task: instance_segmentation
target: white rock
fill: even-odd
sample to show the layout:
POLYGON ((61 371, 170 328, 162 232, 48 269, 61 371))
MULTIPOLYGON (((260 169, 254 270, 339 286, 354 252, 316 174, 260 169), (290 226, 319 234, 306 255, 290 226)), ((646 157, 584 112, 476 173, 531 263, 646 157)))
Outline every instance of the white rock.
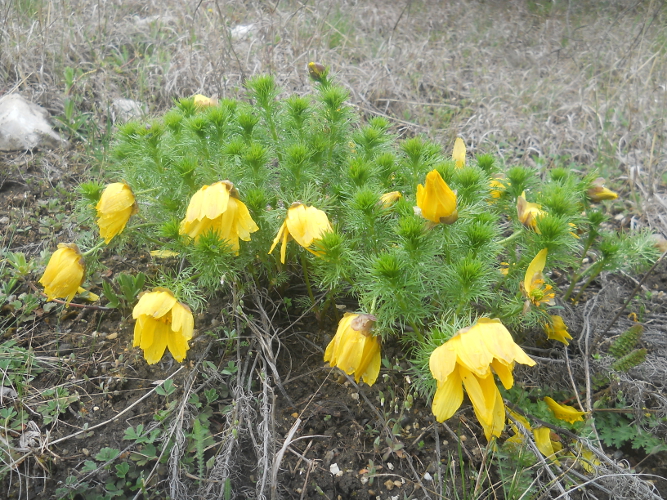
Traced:
POLYGON ((37 147, 46 148, 56 148, 64 145, 68 142, 60 137, 52 128, 48 120, 49 116, 48 112, 40 106, 25 99, 18 94, 9 94, 0 98, 0 151, 29 150, 37 147))
POLYGON ((111 107, 112 121, 115 123, 121 122, 122 123, 141 118, 145 113, 145 109, 142 104, 134 100, 118 98, 113 101, 111 107))
POLYGON ((231 29, 231 33, 232 39, 240 39, 248 35, 252 35, 254 24, 250 24, 248 25, 238 25, 231 29))

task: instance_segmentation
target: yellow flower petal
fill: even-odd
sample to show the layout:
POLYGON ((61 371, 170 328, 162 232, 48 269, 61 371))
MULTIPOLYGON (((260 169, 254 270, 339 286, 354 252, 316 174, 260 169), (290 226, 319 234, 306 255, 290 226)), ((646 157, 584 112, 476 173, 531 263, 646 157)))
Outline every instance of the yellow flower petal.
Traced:
POLYGON ((569 345, 569 340, 573 339, 569 333, 562 317, 558 315, 551 315, 551 324, 545 324, 544 327, 548 339, 556 340, 566 345, 569 345))
POLYGON ((543 216, 544 212, 539 204, 528 202, 525 197, 525 191, 517 199, 517 210, 519 221, 526 227, 539 233, 537 226, 537 219, 543 216))
POLYGON ((555 295, 551 290, 551 285, 545 285, 542 272, 545 266, 548 252, 546 248, 540 251, 530 263, 526 271, 523 283, 523 287, 525 295, 532 303, 538 306, 542 303, 552 303, 555 295))
POLYGON ((514 385, 512 371, 515 362, 530 365, 536 364, 513 340, 510 333, 498 319, 480 318, 473 326, 460 330, 456 335, 433 351, 429 360, 429 368, 437 383, 437 389, 432 406, 432 410, 437 420, 441 422, 452 416, 461 405, 463 385, 471 401, 478 419, 483 427, 488 440, 500 436, 505 424, 505 408, 493 375, 494 371, 498 376, 505 387, 509 389, 514 385))
POLYGON ((179 362, 183 361, 189 348, 188 341, 192 339, 194 328, 194 319, 189 307, 179 302, 168 289, 155 289, 154 291, 143 294, 133 310, 133 316, 136 320, 134 332, 133 346, 139 346, 144 352, 144 356, 148 364, 157 363, 162 357, 166 348, 168 347, 174 359, 179 362))
POLYGON ((388 209, 402 197, 402 194, 398 191, 389 192, 384 194, 380 197, 380 203, 383 208, 388 209))
POLYGON ((442 422, 452 417, 462 404, 463 398, 462 380, 457 369, 443 381, 438 380, 437 384, 437 388, 432 405, 432 412, 435 416, 438 422, 442 422))
POLYGON ((416 198, 418 207, 420 210, 421 216, 435 224, 444 223, 452 224, 458 217, 456 207, 457 199, 456 195, 445 182, 437 170, 433 170, 427 174, 425 185, 418 184, 416 198))
POLYGON ((457 137, 453 150, 452 157, 455 162, 457 168, 462 168, 465 166, 466 148, 464 141, 460 138, 457 137))
POLYGON ((240 250, 239 239, 250 242, 250 233, 256 232, 259 228, 253 220, 245 204, 237 198, 238 194, 230 181, 221 181, 208 186, 204 186, 192 197, 185 217, 181 222, 179 232, 180 234, 189 236, 197 241, 201 235, 209 231, 215 231, 220 239, 226 241, 238 256, 240 250))
POLYGON ((39 282, 44 286, 44 292, 47 296, 48 301, 58 298, 64 298, 68 304, 73 299, 84 280, 85 274, 85 264, 76 244, 59 244, 58 249, 53 253, 39 282))
POLYGON ((487 377, 478 377, 472 372, 468 370, 463 366, 459 365, 458 369, 464 386, 473 406, 480 422, 490 426, 493 422, 493 409, 495 402, 495 391, 498 390, 490 370, 487 377))
POLYGON ((175 257, 179 255, 179 253, 177 252, 172 251, 168 250, 153 250, 155 251, 150 251, 150 255, 157 258, 166 258, 175 257))
POLYGON ((598 202, 608 200, 613 200, 618 198, 618 194, 610 190, 604 186, 605 181, 603 177, 599 177, 592 182, 587 192, 589 199, 594 202, 598 202))
POLYGON ((136 213, 138 209, 134 195, 130 187, 124 183, 113 183, 106 186, 96 206, 97 216, 97 222, 100 232, 100 236, 104 239, 107 244, 117 235, 123 231, 131 216, 136 213))
POLYGON ((379 373, 381 363, 380 346, 379 339, 371 334, 370 330, 376 319, 373 315, 346 313, 339 323, 336 334, 325 350, 324 361, 329 363, 331 367, 337 367, 349 375, 354 374, 356 383, 361 379, 370 386, 375 382, 379 373))
POLYGON ((210 98, 201 94, 195 94, 193 97, 194 104, 196 108, 200 109, 204 109, 204 108, 216 106, 218 103, 217 99, 210 98))
POLYGON ((533 429, 533 433, 538 450, 546 457, 554 460, 555 465, 560 465, 558 461, 555 458, 555 452, 554 448, 553 443, 550 437, 551 435, 551 430, 546 427, 539 427, 541 428, 533 429))
POLYGON ((456 336, 434 350, 431 355, 429 361, 430 370, 434 378, 439 381, 445 381, 453 372, 456 366, 457 358, 457 353, 461 350, 460 345, 461 341, 460 336, 456 336))
POLYGON ((307 207, 301 203, 295 202, 288 210, 286 218, 273 241, 272 245, 268 253, 271 253, 279 241, 282 241, 281 254, 281 262, 285 263, 286 248, 288 237, 292 237, 299 245, 305 248, 313 254, 318 255, 318 253, 309 248, 315 240, 319 240, 327 232, 332 231, 331 225, 325 212, 314 207, 307 207))
POLYGON ((167 314, 177 302, 177 300, 170 291, 163 290, 159 290, 143 294, 133 310, 133 318, 136 319, 140 316, 149 316, 158 319, 167 314))
POLYGON ((562 405, 558 403, 550 397, 546 397, 542 400, 544 400, 554 414, 555 417, 561 420, 566 421, 572 424, 577 421, 584 421, 583 416, 586 415, 586 412, 581 412, 577 410, 573 407, 566 405, 562 405))

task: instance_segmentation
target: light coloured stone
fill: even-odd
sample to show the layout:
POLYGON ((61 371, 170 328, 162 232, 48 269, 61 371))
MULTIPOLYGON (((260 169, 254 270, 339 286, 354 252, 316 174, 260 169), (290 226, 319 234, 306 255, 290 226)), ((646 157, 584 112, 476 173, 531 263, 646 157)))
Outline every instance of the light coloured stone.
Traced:
POLYGON ((0 151, 30 150, 38 147, 47 149, 56 148, 66 145, 66 141, 53 130, 49 122, 49 114, 44 108, 25 99, 20 94, 9 94, 0 98, 0 151))
POLYGON ((129 99, 118 98, 113 101, 111 109, 112 113, 112 121, 115 123, 122 123, 141 118, 145 113, 144 106, 139 102, 129 99))

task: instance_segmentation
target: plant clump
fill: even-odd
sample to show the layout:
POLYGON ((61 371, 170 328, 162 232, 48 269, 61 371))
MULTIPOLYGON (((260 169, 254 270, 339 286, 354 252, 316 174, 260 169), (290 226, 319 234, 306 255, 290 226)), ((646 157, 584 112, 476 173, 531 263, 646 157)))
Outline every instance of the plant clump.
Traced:
MULTIPOLYGON (((164 273, 155 279, 158 288, 141 296, 134 309, 135 329, 134 346, 140 347, 148 364, 158 363, 167 348, 178 363, 185 360, 195 326, 192 312, 207 299, 221 296, 243 311, 242 295, 251 289, 263 289, 267 297, 281 298, 288 288, 304 309, 311 309, 323 325, 338 322, 337 332, 324 353, 324 361, 373 386, 382 366, 382 344, 399 339, 410 363, 417 392, 431 401, 433 414, 441 422, 455 415, 466 393, 488 441, 502 436, 506 422, 505 398, 511 398, 514 364, 536 365, 518 344, 533 345, 555 341, 566 346, 578 332, 569 332, 562 317, 556 314, 559 300, 578 300, 601 271, 636 270, 651 264, 659 255, 649 232, 617 233, 602 228, 607 216, 594 204, 611 198, 594 174, 582 177, 565 168, 542 172, 504 165, 490 156, 467 157, 464 140, 457 139, 451 155, 425 137, 397 138, 384 118, 376 117, 363 124, 347 100, 349 92, 332 81, 326 68, 314 63, 308 66, 314 85, 313 95, 284 97, 271 75, 248 79, 245 98, 209 100, 202 96, 181 100, 160 118, 123 125, 116 135, 106 189, 94 182, 81 188, 97 208, 101 241, 83 254, 92 261, 107 244, 111 253, 130 244, 162 255, 178 256, 179 266, 164 265, 164 273), (550 278, 550 269, 570 275, 571 286, 563 293, 550 278), (344 301, 355 305, 340 319, 336 305, 344 301), (271 253, 280 243, 280 256, 271 253)), ((74 257, 69 257, 63 287, 48 295, 72 298, 83 281, 83 265, 73 273, 74 257)), ((574 423, 589 414, 549 399, 547 403, 558 417, 574 423)), ((544 455, 556 453, 548 431, 537 429, 534 435, 544 455)), ((134 301, 139 290, 126 290, 122 303, 134 301)), ((62 267, 60 249, 54 255, 54 266, 62 267)))

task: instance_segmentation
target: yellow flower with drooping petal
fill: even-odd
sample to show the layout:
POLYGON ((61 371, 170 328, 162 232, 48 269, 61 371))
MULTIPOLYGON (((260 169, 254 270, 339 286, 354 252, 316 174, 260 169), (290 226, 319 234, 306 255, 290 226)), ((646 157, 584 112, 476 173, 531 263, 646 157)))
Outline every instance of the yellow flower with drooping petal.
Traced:
POLYGON ((389 192, 384 194, 380 197, 380 203, 383 208, 388 209, 402 197, 402 194, 398 191, 389 192))
POLYGON ((331 225, 325 212, 314 207, 306 207, 303 203, 294 202, 287 212, 287 216, 280 228, 276 236, 268 253, 271 254, 278 242, 282 242, 281 251, 281 263, 285 263, 287 242, 290 236, 301 246, 315 255, 319 254, 310 248, 314 241, 321 239, 326 232, 332 231, 331 225))
POLYGON ((539 234, 539 231, 537 227, 537 219, 543 216, 545 212, 541 209, 541 205, 534 203, 528 202, 525 197, 525 190, 517 199, 517 210, 519 221, 526 227, 535 231, 539 234))
POLYGON ((532 366, 536 363, 514 342, 510 333, 498 319, 480 318, 473 326, 460 330, 456 335, 432 352, 429 362, 430 371, 438 383, 432 406, 432 411, 439 423, 453 416, 463 402, 463 386, 471 401, 476 415, 484 430, 487 440, 500 436, 505 424, 505 409, 503 401, 494 379, 493 372, 497 375, 506 389, 512 388, 514 381, 512 372, 515 362, 532 366))
POLYGON ((541 250, 531 262, 526 271, 523 283, 523 292, 527 299, 535 305, 538 306, 542 303, 552 304, 555 294, 549 290, 552 289, 551 285, 545 285, 544 281, 543 272, 546 262, 548 250, 546 248, 541 250))
POLYGON ((138 212, 138 207, 132 190, 127 184, 119 182, 107 185, 100 198, 96 206, 97 216, 97 223, 100 231, 100 235, 104 240, 107 245, 117 235, 121 233, 124 229, 131 216, 138 212))
POLYGON ((64 298, 68 304, 73 299, 84 280, 85 274, 85 265, 82 257, 76 244, 65 244, 61 243, 51 257, 42 276, 38 282, 44 286, 44 291, 47 296, 47 300, 50 301, 56 298, 64 298))
POLYGON ((455 144, 453 149, 452 158, 455 162, 456 168, 462 168, 465 166, 466 158, 466 147, 464 141, 459 137, 456 138, 455 144))
POLYGON ((380 344, 378 338, 372 335, 371 330, 377 318, 369 314, 346 313, 339 323, 336 334, 327 347, 324 357, 324 361, 329 363, 331 367, 338 367, 349 375, 354 374, 356 383, 361 379, 370 386, 374 384, 378 376, 381 364, 380 344))
POLYGON ((456 208, 457 200, 456 194, 450 189, 437 170, 433 170, 426 175, 425 186, 418 184, 416 198, 418 213, 426 219, 436 224, 442 223, 447 224, 453 224, 458 218, 458 213, 456 208))
POLYGON ((201 94, 195 94, 193 97, 194 104, 197 109, 204 109, 208 107, 212 107, 217 106, 218 102, 217 99, 207 97, 201 94))
POLYGON ((233 251, 238 255, 240 247, 239 240, 250 241, 250 234, 260 229, 253 220, 245 204, 238 199, 238 193, 230 181, 220 181, 210 185, 205 185, 192 197, 187 210, 185 218, 181 221, 179 233, 183 235, 187 235, 197 241, 202 234, 211 230, 217 233, 220 238, 228 243, 233 251))
POLYGON ((598 202, 608 200, 613 200, 618 198, 618 194, 610 190, 604 186, 605 178, 599 177, 592 181, 590 186, 587 191, 587 195, 592 202, 598 202))
POLYGON ((551 324, 548 323, 544 325, 545 332, 547 333, 547 338, 559 341, 567 346, 572 337, 569 333, 562 317, 558 315, 550 315, 551 319, 551 324))
POLYGON ((150 292, 144 293, 132 311, 135 322, 133 347, 139 346, 144 352, 144 356, 148 364, 155 364, 161 359, 167 347, 174 359, 179 362, 183 361, 189 348, 188 341, 193 338, 194 322, 192 313, 188 306, 178 301, 169 289, 157 288, 150 292))
POLYGON ((558 440, 558 436, 546 427, 540 427, 532 431, 535 439, 535 443, 538 449, 545 457, 553 460, 555 465, 560 465, 559 461, 555 458, 555 453, 562 449, 562 444, 558 440))
POLYGON ((573 407, 566 405, 562 405, 558 403, 549 397, 545 397, 544 400, 554 414, 555 417, 561 420, 566 421, 572 424, 577 421, 584 421, 583 416, 586 415, 586 412, 581 412, 577 410, 573 407))

